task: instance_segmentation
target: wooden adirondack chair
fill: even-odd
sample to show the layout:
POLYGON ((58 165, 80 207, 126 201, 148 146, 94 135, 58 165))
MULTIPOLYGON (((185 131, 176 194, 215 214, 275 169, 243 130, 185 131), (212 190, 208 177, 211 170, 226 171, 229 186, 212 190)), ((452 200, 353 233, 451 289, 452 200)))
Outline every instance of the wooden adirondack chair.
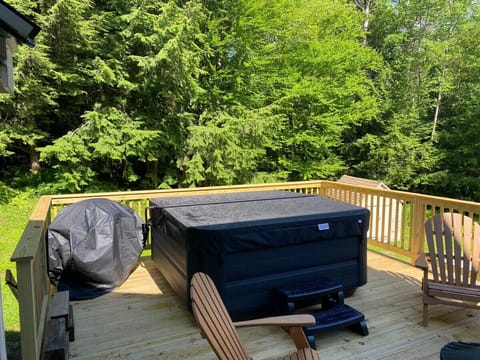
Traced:
POLYGON ((480 264, 480 225, 467 216, 457 213, 445 213, 436 215, 426 221, 425 229, 428 247, 428 252, 418 258, 415 265, 424 270, 423 283, 423 325, 428 326, 428 305, 443 304, 459 306, 469 308, 480 309, 480 286, 477 280, 480 264))
POLYGON ((307 314, 303 315, 291 315, 252 320, 233 323, 229 314, 213 282, 209 276, 203 273, 197 273, 192 277, 190 289, 190 294, 194 316, 198 324, 202 331, 202 335, 206 338, 220 360, 247 360, 251 359, 241 341, 236 328, 249 326, 276 325, 288 328, 297 348, 297 351, 281 358, 285 360, 319 360, 319 355, 311 348, 303 331, 302 326, 306 326, 316 324, 313 316, 307 314))

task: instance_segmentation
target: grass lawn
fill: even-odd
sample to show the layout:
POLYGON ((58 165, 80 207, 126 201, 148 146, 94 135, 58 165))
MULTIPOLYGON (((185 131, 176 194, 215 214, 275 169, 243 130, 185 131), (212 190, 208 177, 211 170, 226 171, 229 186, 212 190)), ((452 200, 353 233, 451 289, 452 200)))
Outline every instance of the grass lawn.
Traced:
POLYGON ((10 262, 10 258, 27 223, 34 206, 38 199, 29 197, 25 195, 19 195, 7 204, 0 204, 0 272, 1 286, 3 305, 3 317, 6 334, 8 357, 10 359, 20 359, 19 351, 20 347, 19 342, 19 321, 18 304, 12 293, 5 283, 5 270, 10 268, 16 277, 15 263, 10 262))

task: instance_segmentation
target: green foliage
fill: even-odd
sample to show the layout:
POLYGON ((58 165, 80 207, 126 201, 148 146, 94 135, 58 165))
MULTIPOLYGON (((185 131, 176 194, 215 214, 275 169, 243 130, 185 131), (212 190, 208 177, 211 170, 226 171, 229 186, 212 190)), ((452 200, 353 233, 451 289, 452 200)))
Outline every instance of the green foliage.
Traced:
POLYGON ((335 0, 227 1, 124 0, 106 1, 81 0, 10 1, 14 5, 43 27, 32 50, 22 45, 16 56, 16 90, 13 97, 0 95, 0 176, 15 186, 36 186, 39 192, 74 192, 111 186, 124 189, 133 188, 214 185, 251 182, 335 178, 344 173, 383 180, 392 187, 479 199, 480 193, 475 184, 478 177, 476 125, 478 105, 478 5, 468 0, 372 1, 368 10, 352 1, 335 0))
POLYGON ((2 151, 0 155, 9 156, 15 152, 22 151, 28 154, 30 148, 49 136, 47 130, 51 123, 49 115, 57 104, 55 100, 57 93, 53 87, 49 87, 46 83, 55 72, 52 64, 40 49, 30 50, 21 47, 17 55, 17 65, 15 70, 16 78, 16 97, 4 96, 0 97, 2 130, 0 137, 0 147, 2 151))
POLYGON ((0 156, 8 156, 14 154, 6 148, 9 145, 10 141, 9 135, 6 131, 2 130, 0 130, 0 156))
POLYGON ((424 178, 419 178, 419 174, 427 174, 433 169, 438 159, 432 143, 428 142, 421 142, 413 130, 408 132, 401 128, 408 125, 408 119, 399 116, 395 118, 393 123, 388 128, 385 135, 379 136, 369 134, 357 141, 348 148, 352 151, 356 151, 359 157, 366 159, 355 165, 355 171, 361 176, 377 179, 381 179, 388 185, 400 190, 408 190, 415 186, 420 186, 424 178), (409 134, 407 137, 405 133, 409 134))
POLYGON ((233 90, 244 104, 259 111, 267 108, 280 118, 281 122, 267 145, 267 172, 288 174, 290 180, 334 177, 340 174, 345 168, 338 150, 342 147, 342 134, 361 121, 367 122, 378 112, 377 95, 372 91, 373 83, 366 72, 381 68, 380 58, 372 51, 362 46, 357 39, 362 36, 360 16, 353 7, 339 1, 284 1, 280 2, 260 1, 244 1, 239 23, 234 27, 237 37, 230 54, 230 63, 237 58, 241 67, 236 75, 236 86, 233 90))
POLYGON ((439 125, 438 134, 435 144, 443 156, 439 163, 438 170, 426 176, 426 184, 437 193, 442 193, 449 196, 479 201, 480 197, 480 159, 478 155, 480 150, 480 124, 478 120, 480 115, 480 88, 477 79, 480 74, 480 65, 477 60, 480 52, 480 40, 478 36, 480 32, 479 10, 478 5, 470 9, 471 19, 460 26, 456 40, 457 44, 457 60, 455 70, 452 75, 456 90, 449 96, 449 112, 439 125))
POLYGON ((385 62, 385 72, 378 78, 377 89, 381 89, 385 102, 376 128, 367 127, 363 133, 357 133, 347 148, 354 156, 348 160, 353 173, 382 180, 394 188, 471 198, 469 174, 452 161, 452 157, 468 163, 473 161, 472 152, 464 151, 477 141, 465 137, 465 133, 471 134, 472 120, 463 115, 457 116, 455 108, 465 101, 465 97, 459 91, 472 75, 464 65, 467 59, 461 52, 478 42, 472 38, 463 43, 464 27, 475 22, 477 6, 470 1, 428 0, 411 2, 377 2, 368 43, 381 53, 385 62), (448 132, 456 140, 456 149, 465 155, 462 160, 454 154, 458 151, 448 146, 448 132), (461 132, 453 134, 457 122, 468 124, 461 132))
POLYGON ((95 175, 109 176, 111 180, 118 181, 125 180, 132 183, 139 180, 128 159, 133 158, 146 162, 154 159, 155 150, 158 142, 159 132, 142 129, 142 123, 132 119, 126 114, 114 108, 101 108, 97 106, 94 111, 86 113, 83 117, 85 121, 78 129, 56 140, 53 145, 49 145, 41 149, 41 160, 50 162, 55 170, 56 191, 70 192, 81 191, 92 181, 95 175))
POLYGON ((9 200, 15 195, 15 191, 4 183, 0 181, 0 204, 8 203, 9 200))
POLYGON ((261 113, 240 109, 233 115, 222 113, 205 114, 201 119, 202 125, 194 125, 189 128, 189 135, 185 155, 179 162, 180 167, 186 175, 183 183, 188 186, 199 185, 208 186, 226 184, 239 184, 252 182, 266 154, 266 147, 270 141, 270 134, 278 129, 277 124, 280 117, 267 113, 261 113))
POLYGON ((194 116, 196 100, 203 92, 197 80, 204 73, 201 68, 203 36, 200 27, 205 18, 199 1, 188 1, 179 6, 174 1, 119 1, 102 4, 89 1, 73 1, 57 0, 43 3, 41 7, 31 3, 28 13, 34 13, 37 21, 42 27, 34 50, 23 48, 17 59, 20 79, 15 97, 5 100, 7 105, 1 110, 3 123, 7 126, 0 136, 1 156, 17 156, 22 152, 10 150, 15 146, 24 152, 33 166, 37 161, 37 151, 43 151, 40 160, 46 172, 53 172, 55 181, 51 191, 81 191, 106 178, 117 181, 123 186, 135 185, 139 180, 150 179, 149 186, 158 185, 158 178, 170 176, 168 165, 174 164, 185 140, 186 130, 194 116), (164 162, 165 166, 157 166, 158 162, 164 162))

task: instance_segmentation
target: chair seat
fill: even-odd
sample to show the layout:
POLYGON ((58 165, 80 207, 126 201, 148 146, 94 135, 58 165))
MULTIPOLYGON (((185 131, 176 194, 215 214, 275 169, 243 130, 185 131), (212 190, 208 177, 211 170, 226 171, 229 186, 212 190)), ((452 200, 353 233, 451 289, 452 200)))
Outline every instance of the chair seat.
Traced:
POLYGON ((456 285, 437 283, 431 281, 427 281, 428 295, 433 296, 448 296, 449 298, 461 300, 466 301, 479 302, 480 296, 480 287, 473 287, 471 286, 467 287, 456 285))
POLYGON ((279 360, 320 360, 320 358, 317 352, 310 348, 304 348, 306 349, 301 349, 295 352, 289 354, 283 357, 279 358, 279 360))

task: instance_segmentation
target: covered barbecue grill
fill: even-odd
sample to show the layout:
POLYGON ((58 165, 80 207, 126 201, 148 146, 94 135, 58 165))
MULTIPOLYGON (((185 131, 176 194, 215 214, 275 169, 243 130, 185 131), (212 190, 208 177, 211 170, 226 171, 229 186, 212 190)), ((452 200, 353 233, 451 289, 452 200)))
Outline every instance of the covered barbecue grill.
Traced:
POLYGON ((87 299, 96 297, 112 290, 125 281, 131 272, 136 266, 143 248, 142 220, 131 208, 107 199, 90 199, 73 204, 63 209, 55 218, 48 230, 47 242, 48 246, 48 274, 52 283, 60 290, 69 290, 71 299, 87 299))

